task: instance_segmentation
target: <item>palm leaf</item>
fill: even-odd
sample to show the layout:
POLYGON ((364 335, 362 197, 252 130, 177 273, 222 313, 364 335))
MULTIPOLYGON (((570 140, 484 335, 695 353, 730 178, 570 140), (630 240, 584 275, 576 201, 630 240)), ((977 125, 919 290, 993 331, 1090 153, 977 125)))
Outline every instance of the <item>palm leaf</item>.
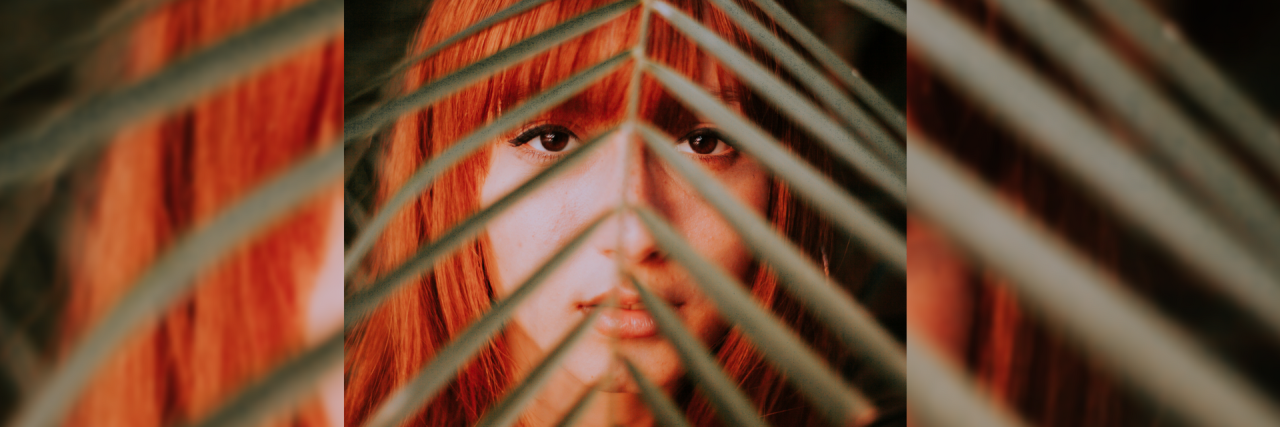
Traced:
POLYGON ((1044 81, 982 40, 975 30, 966 27, 939 6, 921 4, 913 14, 922 22, 912 38, 927 58, 1011 128, 1029 137, 1028 142, 1075 179, 1088 187, 1111 208, 1137 228, 1147 232, 1181 260, 1218 285, 1220 290, 1263 322, 1275 335, 1280 336, 1280 282, 1264 261, 1237 241, 1225 230, 1105 131, 1085 113, 1044 81))
MULTIPOLYGON (((901 268, 905 266, 906 252, 902 238, 859 202, 844 192, 835 184, 782 148, 781 144, 751 122, 738 116, 717 101, 701 87, 671 70, 650 62, 645 65, 646 71, 666 87, 667 91, 693 110, 707 117, 721 126, 724 133, 733 139, 734 147, 750 155, 783 180, 837 224, 862 239, 868 247, 901 268)), ((891 176, 885 169, 873 169, 881 172, 876 180, 894 197, 905 197, 905 184, 891 176)))
POLYGON ((366 136, 409 112, 418 110, 477 81, 583 34, 617 17, 636 5, 639 0, 620 0, 571 19, 552 28, 533 36, 428 84, 408 95, 385 102, 360 117, 348 121, 344 126, 345 139, 347 143, 366 136))
POLYGON ((702 257, 663 219, 648 209, 637 207, 635 211, 664 251, 683 266, 700 284, 703 291, 716 305, 720 313, 734 324, 755 343, 766 359, 779 366, 807 398, 818 407, 827 420, 836 425, 843 425, 873 416, 875 409, 861 393, 840 383, 840 375, 833 372, 778 319, 763 309, 743 290, 747 288, 715 264, 702 257))
POLYGON ((1156 62, 1164 73, 1170 76, 1179 87, 1198 102, 1244 144, 1249 153, 1265 164, 1272 177, 1280 177, 1280 131, 1269 117, 1227 79, 1205 58, 1178 36, 1177 30, 1144 5, 1131 0, 1088 0, 1083 3, 1112 22, 1118 23, 1117 28, 1135 42, 1145 56, 1156 62))
POLYGON ((863 79, 860 73, 844 61, 801 23, 773 0, 751 0, 754 4, 761 8, 766 14, 772 18, 793 37, 833 75, 850 89, 865 102, 900 135, 905 135, 906 123, 904 118, 870 83, 863 79))
POLYGON ((599 393, 598 387, 591 387, 579 398, 557 425, 557 427, 571 427, 575 425, 585 413, 590 404, 599 393))
MULTIPOLYGON (((783 113, 797 122, 846 162, 855 167, 868 167, 867 151, 851 148, 859 145, 854 138, 796 91, 789 88, 785 83, 713 32, 670 5, 659 0, 654 5, 654 10, 665 18, 674 27, 695 41, 706 51, 717 57, 723 65, 731 69, 749 86, 762 95, 783 113)), ((895 141, 877 124, 856 107, 840 113, 853 115, 849 118, 861 135, 872 143, 887 165, 874 165, 879 168, 891 171, 906 171, 902 152, 895 141)), ((901 181, 905 176, 897 176, 901 181)))
POLYGON ((900 384, 906 379, 905 355, 903 349, 876 323, 872 317, 847 295, 834 287, 820 270, 791 243, 777 234, 765 220, 731 196, 715 179, 675 151, 668 143, 674 139, 649 126, 641 126, 640 130, 643 140, 650 149, 670 165, 710 204, 722 215, 757 255, 766 260, 786 279, 779 281, 809 307, 846 345, 872 357, 879 371, 900 384))
POLYGON ((590 154, 593 148, 603 145, 600 141, 609 136, 608 131, 567 156, 482 210, 452 228, 426 247, 420 250, 407 261, 359 293, 348 297, 344 306, 345 328, 349 329, 364 316, 373 310, 398 287, 408 280, 421 274, 439 259, 476 236, 488 222, 528 194, 537 189, 590 154))
POLYGON ((565 338, 530 372, 528 376, 487 413, 477 424, 478 427, 506 427, 515 423, 522 409, 530 403, 543 386, 550 378, 552 374, 561 368, 561 363, 573 347, 588 331, 607 305, 603 305, 593 310, 571 330, 565 338))
POLYGON ((0 312, 0 367, 14 383, 20 393, 27 394, 34 392, 46 374, 47 367, 40 359, 36 348, 20 329, 9 319, 8 314, 0 312))
POLYGON ((228 427, 260 424, 270 416, 294 407, 304 399, 315 393, 315 386, 324 374, 340 369, 342 365, 344 338, 342 333, 334 333, 321 344, 277 368, 255 384, 243 389, 231 400, 200 422, 193 424, 194 427, 228 427))
POLYGON ((621 359, 630 374, 635 380, 641 391, 641 395, 653 412, 658 425, 677 427, 691 427, 683 417, 678 407, 655 385, 637 369, 630 360, 621 359))
POLYGON ((639 293, 642 302, 655 319, 660 331, 675 347, 688 371, 701 386, 716 406, 722 421, 729 425, 749 427, 761 427, 766 425, 759 417, 750 401, 721 370, 706 348, 687 330, 666 302, 655 296, 642 284, 631 275, 630 280, 639 293))
MULTIPOLYGON (((748 12, 734 2, 726 0, 711 0, 714 4, 740 26, 767 51, 778 59, 778 64, 790 72, 842 120, 849 126, 855 126, 854 117, 866 117, 862 110, 846 97, 843 90, 833 85, 823 74, 766 27, 751 17, 748 12)), ((905 121, 901 113, 867 82, 856 76, 856 83, 853 87, 854 92, 900 135, 904 132, 905 121)))
POLYGON ((844 2, 866 13, 892 28, 901 33, 906 31, 906 12, 886 0, 841 0, 844 2))
POLYGON ((79 105, 46 125, 31 129, 0 144, 0 189, 17 181, 57 174, 74 156, 110 141, 101 137, 139 120, 166 113, 185 106, 207 93, 280 59, 282 55, 331 36, 342 29, 344 0, 313 0, 175 63, 143 81, 79 105))
POLYGON ((344 102, 349 103, 357 98, 366 94, 395 77, 413 65, 447 48, 468 37, 531 9, 546 2, 548 0, 522 0, 468 27, 418 54, 400 61, 390 69, 354 91, 345 98, 344 102))
POLYGON ((1202 199, 1211 206, 1219 206, 1215 213, 1232 223, 1238 223, 1237 238, 1255 239, 1265 253, 1277 253, 1280 249, 1280 210, 1265 191, 1244 173, 1240 163, 1230 158, 1185 114, 1180 113, 1169 99, 1161 96, 1153 85, 1145 81, 1115 54, 1107 49, 1099 38, 1091 35, 1084 26, 1074 20, 1061 8, 1045 0, 1001 1, 999 10, 1032 39, 1047 49, 1060 65, 1069 70, 1094 97, 1106 103, 1109 111, 1124 119, 1150 141, 1153 153, 1202 199))
MULTIPOLYGON (((1209 115, 1223 124, 1271 172, 1275 173, 1280 145, 1273 124, 1178 36, 1173 26, 1132 0, 1084 2, 1137 44, 1135 52, 1107 46, 1106 41, 1065 8, 1046 0, 993 1, 990 8, 1044 52, 1102 112, 1090 112, 1054 83, 935 1, 914 2, 908 32, 915 52, 941 77, 988 113, 994 122, 1012 131, 1039 156, 1086 191, 1099 205, 1147 236, 1204 280, 1205 284, 1259 321, 1270 337, 1280 336, 1280 267, 1269 261, 1277 243, 1279 210, 1276 201, 1231 152, 1221 146, 1190 112, 1179 111, 1185 101, 1163 91, 1160 82, 1129 65, 1131 53, 1147 57, 1209 115), (1114 128, 1100 117, 1117 117, 1125 129, 1114 128)), ((1130 293, 1124 270, 1106 271, 1049 229, 1010 203, 912 129, 906 152, 911 169, 907 202, 976 262, 1002 275, 1023 306, 1052 330, 1060 331, 1103 368, 1188 425, 1271 425, 1280 423, 1280 410, 1246 377, 1205 349, 1156 307, 1130 293)), ((919 421, 928 425, 1021 425, 1013 416, 998 408, 937 356, 927 343, 912 338, 908 395, 919 421)))
MULTIPOLYGON (((1184 416, 1202 425, 1231 426, 1273 425, 1280 422, 1280 416, 1247 382, 1213 361, 1149 307, 1124 291, 1127 287, 1091 265, 1048 233, 1025 220, 935 152, 930 143, 914 135, 908 153, 913 169, 910 201, 917 211, 939 223, 979 260, 994 266, 1012 279, 1015 291, 1049 320, 1086 346, 1113 370, 1184 416), (999 229, 1000 239, 988 237, 999 229)), ((927 14, 919 6, 915 13, 927 14)))
POLYGON ((347 250, 344 264, 345 274, 349 277, 359 265, 360 261, 395 214, 404 206, 415 199, 434 180, 455 164, 463 160, 496 137, 579 93, 620 65, 629 57, 625 54, 621 54, 572 76, 556 86, 543 92, 487 125, 456 142, 446 151, 421 167, 409 179, 370 221, 353 242, 347 250))
POLYGON ((94 372, 137 327, 163 313, 171 304, 190 291, 196 275, 246 239, 295 207, 300 205, 326 186, 338 182, 342 152, 341 145, 334 141, 330 147, 255 190, 219 215, 205 227, 180 240, 151 266, 121 300, 75 347, 12 424, 16 427, 33 427, 57 424, 66 413, 94 372))
POLYGON ((908 380, 909 384, 908 391, 909 400, 917 409, 914 413, 918 415, 921 423, 928 426, 946 426, 950 425, 1004 427, 1024 427, 1023 423, 978 397, 980 394, 974 385, 967 384, 962 375, 955 368, 949 367, 927 341, 916 339, 908 333, 908 346, 912 349, 908 356, 908 364, 912 372, 908 380))
POLYGON ((91 50, 102 43, 106 38, 127 28, 149 13, 167 4, 173 0, 148 0, 139 2, 126 2, 104 16, 90 29, 74 36, 58 46, 49 49, 52 53, 24 72, 0 85, 0 99, 4 99, 57 69, 89 54, 91 50))
POLYGON ((431 400, 468 360, 497 334, 521 302, 534 292, 543 281, 561 264, 579 248, 608 215, 595 220, 564 246, 509 295, 498 303, 483 317, 471 325, 448 346, 439 352, 428 366, 410 382, 395 392, 387 399, 366 424, 371 427, 389 427, 399 425, 419 410, 420 406, 431 400))

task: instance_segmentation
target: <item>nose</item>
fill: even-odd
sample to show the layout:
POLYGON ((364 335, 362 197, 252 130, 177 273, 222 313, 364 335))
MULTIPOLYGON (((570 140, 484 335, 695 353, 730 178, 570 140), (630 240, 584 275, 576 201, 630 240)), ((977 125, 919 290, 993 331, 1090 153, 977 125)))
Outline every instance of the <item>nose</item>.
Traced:
POLYGON ((617 257, 624 267, 630 268, 644 266, 651 266, 659 262, 663 261, 664 257, 648 230, 634 213, 628 212, 619 216, 615 222, 617 229, 616 233, 608 233, 607 235, 615 238, 601 243, 600 252, 604 255, 611 258, 617 257))
MULTIPOLYGON (((614 203, 621 203, 632 206, 645 206, 661 212, 654 172, 651 162, 657 159, 651 159, 638 136, 632 129, 628 128, 619 131, 612 142, 616 147, 618 171, 615 190, 618 197, 611 198, 614 203)), ((628 267, 654 263, 662 260, 662 254, 649 231, 635 213, 625 211, 614 220, 615 233, 606 233, 610 238, 600 243, 601 253, 610 257, 618 257, 628 267)))

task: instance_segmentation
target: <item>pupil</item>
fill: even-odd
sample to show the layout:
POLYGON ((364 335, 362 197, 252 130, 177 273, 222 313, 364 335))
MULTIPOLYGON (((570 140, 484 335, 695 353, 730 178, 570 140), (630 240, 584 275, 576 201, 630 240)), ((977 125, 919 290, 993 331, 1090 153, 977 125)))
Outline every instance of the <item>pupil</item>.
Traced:
POLYGON ((567 135, 562 132, 549 132, 541 136, 541 141, 544 149, 553 152, 558 152, 563 150, 567 145, 569 139, 567 135))
POLYGON ((697 135, 689 139, 690 147, 695 153, 702 154, 709 154, 715 151, 718 144, 718 140, 712 136, 704 135, 697 135))

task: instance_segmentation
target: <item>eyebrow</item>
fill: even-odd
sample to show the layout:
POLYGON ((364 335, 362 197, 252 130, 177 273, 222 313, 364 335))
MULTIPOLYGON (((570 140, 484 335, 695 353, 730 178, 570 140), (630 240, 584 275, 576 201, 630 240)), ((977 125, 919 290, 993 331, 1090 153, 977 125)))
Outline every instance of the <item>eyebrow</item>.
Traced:
POLYGON ((717 90, 712 90, 708 89, 708 92, 722 101, 727 104, 736 104, 740 105, 745 101, 746 91, 740 87, 730 87, 728 88, 722 87, 717 90))

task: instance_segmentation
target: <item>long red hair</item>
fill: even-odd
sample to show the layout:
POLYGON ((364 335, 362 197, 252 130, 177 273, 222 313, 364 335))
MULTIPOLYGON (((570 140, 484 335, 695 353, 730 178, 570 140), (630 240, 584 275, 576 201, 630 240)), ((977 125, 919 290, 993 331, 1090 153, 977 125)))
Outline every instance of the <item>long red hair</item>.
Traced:
MULTIPOLYGON (((82 204, 68 258, 70 287, 63 329, 63 347, 70 350, 95 321, 111 309, 143 271, 181 235, 205 223, 256 186, 295 163, 341 132, 342 110, 342 41, 340 37, 299 52, 203 99, 177 113, 132 126, 117 134, 98 165, 97 178, 82 204)), ((157 322, 138 330, 99 371, 68 418, 67 425, 157 426, 198 420, 234 393, 302 348, 304 310, 321 264, 326 225, 337 196, 335 188, 239 247, 201 275, 192 296, 177 304, 157 322)), ((141 21, 130 36, 124 74, 127 79, 145 78, 178 57, 208 45, 301 2, 297 0, 184 0, 165 6, 141 21)), ((276 417, 269 425, 325 425, 318 405, 311 405, 298 417, 276 417)))
MULTIPOLYGON (((431 272, 409 282, 363 322, 347 337, 345 413, 347 426, 365 422, 390 393, 407 383, 454 337, 487 311, 495 294, 483 264, 491 259, 487 240, 483 236, 435 265, 431 272)), ((385 203, 424 162, 440 154, 454 142, 524 99, 602 60, 625 51, 635 43, 641 12, 636 10, 399 120, 389 133, 379 162, 377 200, 385 203)), ((366 277, 387 272, 478 209, 480 188, 487 171, 487 148, 445 173, 414 202, 395 215, 363 266, 366 277)), ((701 66, 712 60, 658 17, 653 18, 647 55, 699 81, 716 72, 724 92, 742 102, 743 112, 821 170, 831 169, 824 155, 723 68, 701 66)), ((407 92, 568 19, 608 3, 600 0, 552 1, 447 48, 406 72, 403 90, 407 92)), ((466 365, 453 383, 422 410, 411 424, 425 426, 472 424, 511 387, 513 370, 504 339, 499 336, 466 365)), ((749 342, 735 328, 712 346, 721 364, 776 425, 811 424, 816 420, 776 371, 765 364, 749 342)), ((775 276, 757 266, 746 281, 757 299, 789 323, 835 366, 852 366, 823 329, 817 326, 795 301, 779 290, 775 276)), ((773 183, 767 215, 774 225, 816 259, 833 237, 829 225, 794 199, 786 184, 773 183)), ((625 66, 547 114, 546 118, 607 121, 622 118, 630 66, 625 66)), ((409 52, 420 52, 477 21, 511 5, 514 1, 475 2, 435 0, 409 52)), ((646 77, 643 81, 640 117, 668 130, 693 126, 695 117, 646 77)), ((719 11, 701 1, 672 2, 782 75, 777 66, 719 11)), ((717 425, 713 408, 686 383, 676 394, 694 425, 717 425)), ((760 22, 773 23, 768 17, 748 5, 760 22)))

